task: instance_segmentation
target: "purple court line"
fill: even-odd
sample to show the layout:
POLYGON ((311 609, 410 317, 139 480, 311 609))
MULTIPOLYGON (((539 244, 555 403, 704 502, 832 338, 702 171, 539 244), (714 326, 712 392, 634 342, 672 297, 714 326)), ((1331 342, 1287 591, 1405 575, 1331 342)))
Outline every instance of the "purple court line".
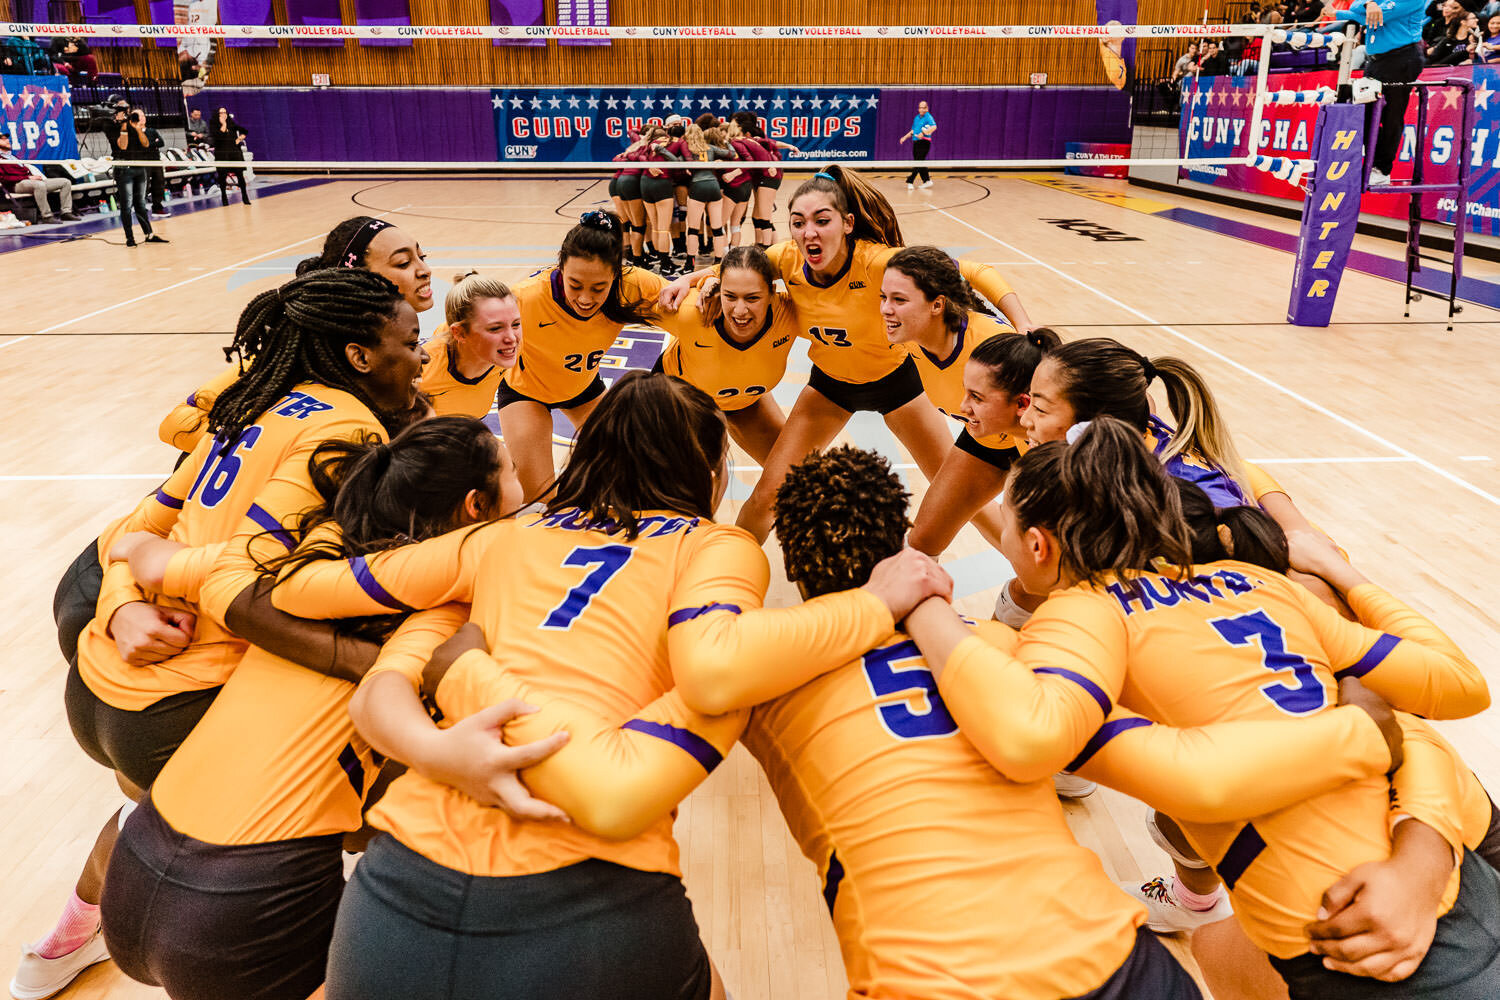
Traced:
MULTIPOLYGON (((0 230, 0 253, 7 253, 122 229, 118 212, 107 210, 102 212, 92 213, 79 222, 58 224, 44 231, 34 232, 35 226, 23 230, 0 230)), ((220 206, 218 192, 202 194, 170 203, 173 217, 214 209, 245 209, 234 202, 227 206, 220 206)), ((257 198, 290 192, 331 182, 332 178, 306 178, 297 180, 257 185, 254 193, 257 198)), ((170 223, 170 218, 165 220, 153 220, 153 224, 160 222, 170 223)))
MULTIPOLYGON (((1238 221, 1220 218, 1187 208, 1175 207, 1150 213, 1155 216, 1167 218, 1201 229, 1290 253, 1296 254, 1297 235, 1278 231, 1238 221)), ((1388 258, 1365 251, 1351 250, 1348 260, 1348 268, 1400 284, 1405 282, 1405 261, 1388 258)), ((1458 284, 1458 299, 1500 310, 1500 284, 1463 276, 1458 284)), ((1448 273, 1431 268, 1424 268, 1414 276, 1414 288, 1446 299, 1450 279, 1448 273)))

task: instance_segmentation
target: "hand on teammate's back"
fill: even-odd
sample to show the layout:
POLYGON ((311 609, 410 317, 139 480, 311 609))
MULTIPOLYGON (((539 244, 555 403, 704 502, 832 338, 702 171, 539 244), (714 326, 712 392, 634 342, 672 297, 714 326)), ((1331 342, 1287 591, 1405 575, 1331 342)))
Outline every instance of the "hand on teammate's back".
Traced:
POLYGON ((127 603, 118 609, 109 622, 108 631, 115 641, 122 659, 131 666, 144 666, 168 659, 183 651, 192 640, 196 618, 191 612, 159 607, 143 601, 127 603))
POLYGON ((1324 893, 1318 920, 1307 925, 1312 954, 1324 956, 1324 964, 1328 969, 1393 983, 1408 978, 1417 970, 1434 940, 1438 907, 1454 865, 1453 849, 1434 829, 1410 818, 1397 826, 1392 856, 1385 861, 1367 863, 1353 869, 1324 893))
POLYGON ((549 757, 564 745, 570 736, 564 731, 531 743, 513 747, 503 743, 502 732, 505 723, 519 716, 534 712, 537 708, 515 699, 509 699, 465 718, 447 729, 434 731, 420 759, 409 762, 418 772, 433 780, 457 789, 484 805, 498 808, 517 819, 569 821, 562 809, 532 797, 516 773, 549 757))
POLYGON ((952 579, 931 557, 907 546, 900 552, 883 560, 877 564, 864 588, 882 600, 890 610, 895 621, 900 622, 922 601, 935 596, 947 601, 952 599, 952 579))
POLYGON ((1380 729, 1390 751, 1391 763, 1387 773, 1394 773, 1404 763, 1404 734, 1391 706, 1383 698, 1371 691, 1355 677, 1339 678, 1339 704, 1344 705, 1353 705, 1362 709, 1370 715, 1380 729))

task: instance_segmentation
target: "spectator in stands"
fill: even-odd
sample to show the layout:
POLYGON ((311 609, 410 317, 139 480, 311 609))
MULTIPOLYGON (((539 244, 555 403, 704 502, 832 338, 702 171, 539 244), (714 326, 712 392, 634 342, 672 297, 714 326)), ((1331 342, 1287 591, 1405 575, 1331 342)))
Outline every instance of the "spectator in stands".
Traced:
POLYGON ((1477 16, 1463 8, 1457 0, 1448 0, 1444 12, 1443 33, 1428 47, 1426 63, 1433 66, 1453 66, 1469 62, 1478 43, 1480 34, 1477 16), (1457 8, 1457 18, 1447 19, 1450 8, 1457 8))
MULTIPOLYGON (((248 132, 237 123, 224 107, 220 107, 210 125, 210 133, 215 161, 244 161, 244 142, 248 132)), ((230 174, 235 175, 240 187, 242 204, 249 205, 251 201, 243 169, 226 168, 221 165, 217 170, 222 205, 228 206, 227 180, 230 174)))
POLYGON ((141 225, 147 243, 168 243, 165 239, 154 233, 146 203, 147 173, 150 162, 160 157, 149 136, 144 113, 138 109, 132 110, 123 103, 115 105, 114 121, 108 132, 115 162, 112 171, 116 186, 127 247, 136 246, 131 217, 133 213, 141 225))
POLYGON ((1500 13, 1490 15, 1486 23, 1485 37, 1477 44, 1474 61, 1476 64, 1495 63, 1500 62, 1500 13))
POLYGON ((97 62, 84 39, 76 36, 59 36, 52 39, 51 48, 52 61, 59 71, 71 76, 80 76, 91 79, 98 75, 97 62))
POLYGON ((194 108, 190 112, 186 128, 189 146, 206 146, 210 145, 208 122, 202 118, 201 110, 194 108))
POLYGON ((1190 42, 1186 51, 1176 60, 1170 79, 1159 84, 1158 88, 1168 109, 1175 111, 1179 106, 1184 78, 1196 72, 1198 59, 1199 42, 1195 40, 1190 42))
POLYGON ((51 75, 54 70, 48 54, 34 41, 22 35, 0 39, 0 74, 15 75, 51 75))
POLYGON ((39 224, 49 224, 55 221, 50 205, 49 194, 58 194, 60 206, 60 218, 65 221, 77 221, 82 217, 72 211, 72 182, 66 179, 46 177, 33 165, 20 160, 13 154, 10 136, 6 130, 0 128, 0 185, 17 196, 32 196, 37 207, 39 224))
POLYGON ((1465 10, 1459 0, 1441 0, 1436 14, 1426 21, 1422 28, 1422 41, 1431 62, 1433 49, 1457 31, 1465 10))
POLYGON ((1229 59, 1223 52, 1218 42, 1211 39, 1205 41, 1202 47, 1202 56, 1199 66, 1199 75, 1204 76, 1210 76, 1227 75, 1230 71, 1229 59))

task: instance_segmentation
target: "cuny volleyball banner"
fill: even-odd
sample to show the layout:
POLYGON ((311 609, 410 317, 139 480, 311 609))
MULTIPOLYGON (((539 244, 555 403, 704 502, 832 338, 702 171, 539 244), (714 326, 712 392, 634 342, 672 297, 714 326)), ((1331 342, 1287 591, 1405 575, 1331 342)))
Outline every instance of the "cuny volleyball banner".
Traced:
MULTIPOLYGON (((1500 68, 1440 67, 1423 72, 1423 80, 1440 80, 1473 73, 1476 112, 1473 132, 1466 140, 1459 137, 1461 106, 1459 90, 1444 87, 1431 92, 1425 137, 1416 136, 1417 90, 1408 105, 1406 131, 1392 175, 1395 181, 1409 181, 1419 148, 1426 154, 1423 183, 1448 183, 1457 177, 1458 157, 1467 145, 1470 157, 1468 187, 1470 231, 1500 236, 1500 68)), ((1180 141, 1186 158, 1230 156, 1249 151, 1249 122, 1253 109, 1254 77, 1219 76, 1188 81, 1183 90, 1180 141)), ((1313 147, 1318 106, 1309 104, 1284 105, 1265 105, 1258 153, 1307 160, 1313 147)), ((1200 183, 1301 201, 1303 190, 1247 165, 1181 168, 1180 176, 1200 183)), ((1269 78, 1271 90, 1308 90, 1337 84, 1335 71, 1277 74, 1269 78)), ((1399 195, 1364 194, 1360 210, 1404 220, 1408 198, 1399 195)), ((1423 195, 1423 215, 1452 224, 1456 205, 1450 195, 1423 195)))
POLYGON ((72 159, 78 156, 77 138, 74 127, 72 100, 68 79, 63 76, 7 76, 0 76, 0 126, 11 138, 14 155, 20 159, 72 159))
MULTIPOLYGON (((706 112, 725 117, 741 108, 756 112, 768 137, 796 146, 804 154, 823 159, 872 160, 880 100, 879 88, 660 88, 495 88, 491 92, 499 159, 506 161, 606 161, 630 143, 630 134, 648 124, 661 124, 674 113, 690 120, 706 112)), ((786 151, 782 157, 794 160, 800 154, 786 151)))

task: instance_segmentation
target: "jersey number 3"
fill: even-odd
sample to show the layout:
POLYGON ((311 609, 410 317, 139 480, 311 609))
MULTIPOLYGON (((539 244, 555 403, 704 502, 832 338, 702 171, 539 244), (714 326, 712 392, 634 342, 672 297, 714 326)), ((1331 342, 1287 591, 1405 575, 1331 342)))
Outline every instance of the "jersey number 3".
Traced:
POLYGON ((941 698, 935 678, 924 662, 898 669, 895 665, 903 661, 920 660, 921 654, 913 641, 908 640, 871 651, 864 656, 862 662, 864 673, 873 695, 877 698, 898 694, 905 695, 905 701, 880 704, 876 706, 883 727, 897 739, 908 740, 946 736, 958 731, 958 727, 941 698))
POLYGON ((1295 716, 1305 715, 1322 709, 1326 703, 1326 691, 1310 663, 1286 648, 1284 630, 1262 609, 1234 617, 1210 620, 1209 624, 1232 646, 1259 645, 1263 666, 1272 671, 1292 670, 1290 682, 1267 683, 1260 688, 1263 694, 1282 711, 1295 716))
POLYGON ((547 615, 540 627, 545 629, 566 630, 586 610, 594 598, 610 579, 623 569, 635 551, 631 546, 612 544, 595 547, 579 547, 572 550, 562 561, 564 567, 595 567, 580 583, 569 590, 562 602, 547 615))

